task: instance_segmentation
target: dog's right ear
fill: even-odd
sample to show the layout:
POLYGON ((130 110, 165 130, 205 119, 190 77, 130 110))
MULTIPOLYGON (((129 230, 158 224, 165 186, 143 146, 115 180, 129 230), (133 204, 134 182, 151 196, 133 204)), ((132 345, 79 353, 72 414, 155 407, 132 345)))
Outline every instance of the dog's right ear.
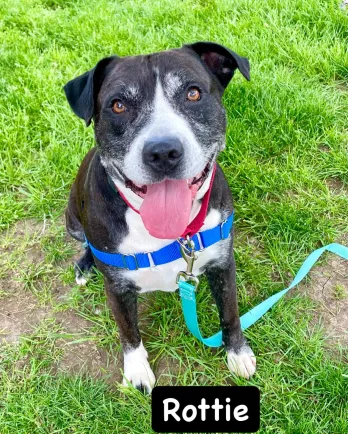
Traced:
POLYGON ((117 56, 112 56, 103 59, 92 69, 70 81, 63 88, 67 99, 74 113, 81 118, 85 120, 87 126, 89 126, 95 113, 95 100, 105 75, 105 69, 112 60, 117 59, 117 56))

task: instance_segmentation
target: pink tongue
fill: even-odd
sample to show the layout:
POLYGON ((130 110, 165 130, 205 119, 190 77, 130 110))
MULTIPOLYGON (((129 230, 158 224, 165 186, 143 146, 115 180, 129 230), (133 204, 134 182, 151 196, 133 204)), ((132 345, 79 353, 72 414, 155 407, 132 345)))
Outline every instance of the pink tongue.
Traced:
POLYGON ((184 232, 188 225, 192 202, 191 197, 191 193, 186 180, 165 180, 160 183, 148 185, 144 199, 139 211, 144 224, 149 233, 156 238, 167 239, 173 239, 178 237, 184 232))

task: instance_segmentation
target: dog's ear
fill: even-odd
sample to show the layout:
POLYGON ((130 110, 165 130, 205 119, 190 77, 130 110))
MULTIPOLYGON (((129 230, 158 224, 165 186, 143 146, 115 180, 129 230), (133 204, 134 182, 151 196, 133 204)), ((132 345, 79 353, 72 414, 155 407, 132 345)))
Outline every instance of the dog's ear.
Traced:
POLYGON ((113 56, 111 57, 105 58, 98 62, 96 66, 92 69, 70 81, 63 87, 66 97, 74 113, 81 118, 85 120, 87 126, 89 126, 94 115, 95 111, 95 99, 105 76, 105 69, 111 61, 117 58, 117 56, 113 56))
POLYGON ((221 85, 225 89, 232 78, 236 69, 238 69, 247 80, 250 80, 250 65, 247 58, 239 56, 238 54, 223 46, 212 42, 197 42, 189 45, 184 45, 184 47, 191 49, 198 55, 203 63, 213 74, 218 80, 221 85))

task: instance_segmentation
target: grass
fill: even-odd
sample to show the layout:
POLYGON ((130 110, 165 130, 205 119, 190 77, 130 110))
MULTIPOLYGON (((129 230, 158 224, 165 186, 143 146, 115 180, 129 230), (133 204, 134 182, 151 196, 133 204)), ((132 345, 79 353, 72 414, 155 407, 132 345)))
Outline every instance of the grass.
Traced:
MULTIPOLYGON (((277 0, 199 1, 129 1, 3 0, 0 5, 1 60, 0 65, 0 227, 4 230, 2 240, 3 255, 1 278, 14 275, 22 289, 34 294, 39 303, 58 311, 71 310, 92 322, 87 338, 109 351, 118 350, 117 329, 106 307, 100 277, 82 291, 74 286, 72 269, 68 265, 74 248, 65 238, 60 218, 66 205, 69 189, 83 156, 93 145, 93 131, 72 115, 61 88, 68 80, 90 68, 101 58, 110 54, 129 55, 161 50, 197 40, 211 40, 222 43, 249 58, 252 66, 252 82, 246 83, 237 73, 224 98, 228 116, 227 147, 220 160, 229 181, 236 203, 236 245, 237 273, 241 314, 287 284, 309 252, 348 231, 348 14, 334 1, 298 0, 287 2, 277 0), (12 231, 15 223, 24 219, 53 222, 47 235, 25 240, 12 231), (66 298, 56 300, 52 289, 59 284, 69 286, 71 290, 66 298)), ((171 368, 159 378, 159 384, 245 384, 254 384, 261 389, 261 433, 344 433, 348 431, 346 356, 340 348, 334 354, 326 351, 323 330, 309 325, 316 308, 311 300, 300 295, 281 302, 246 334, 258 358, 258 373, 250 382, 234 378, 228 372, 222 351, 212 351, 196 342, 185 329, 177 295, 156 293, 142 298, 142 333, 155 370, 165 361, 171 368)), ((150 433, 150 399, 137 392, 89 376, 65 375, 53 369, 61 354, 56 342, 60 327, 56 323, 42 321, 29 337, 23 338, 17 346, 2 346, 0 350, 0 433, 102 433, 115 432, 150 433)), ((217 313, 204 284, 198 298, 203 333, 212 334, 217 328, 217 313)), ((2 300, 8 297, 8 287, 0 290, 2 300)), ((343 295, 338 287, 337 298, 343 295)))

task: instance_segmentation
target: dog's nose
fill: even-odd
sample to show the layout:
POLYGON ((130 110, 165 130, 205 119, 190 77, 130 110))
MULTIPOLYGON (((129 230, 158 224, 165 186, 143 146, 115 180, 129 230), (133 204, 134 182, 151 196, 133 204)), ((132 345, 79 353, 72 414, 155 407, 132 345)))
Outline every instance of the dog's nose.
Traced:
POLYGON ((145 164, 149 166, 154 170, 158 172, 167 172, 173 170, 179 163, 183 159, 184 150, 181 141, 175 138, 161 138, 163 139, 150 141, 145 143, 143 150, 143 160, 145 164))

